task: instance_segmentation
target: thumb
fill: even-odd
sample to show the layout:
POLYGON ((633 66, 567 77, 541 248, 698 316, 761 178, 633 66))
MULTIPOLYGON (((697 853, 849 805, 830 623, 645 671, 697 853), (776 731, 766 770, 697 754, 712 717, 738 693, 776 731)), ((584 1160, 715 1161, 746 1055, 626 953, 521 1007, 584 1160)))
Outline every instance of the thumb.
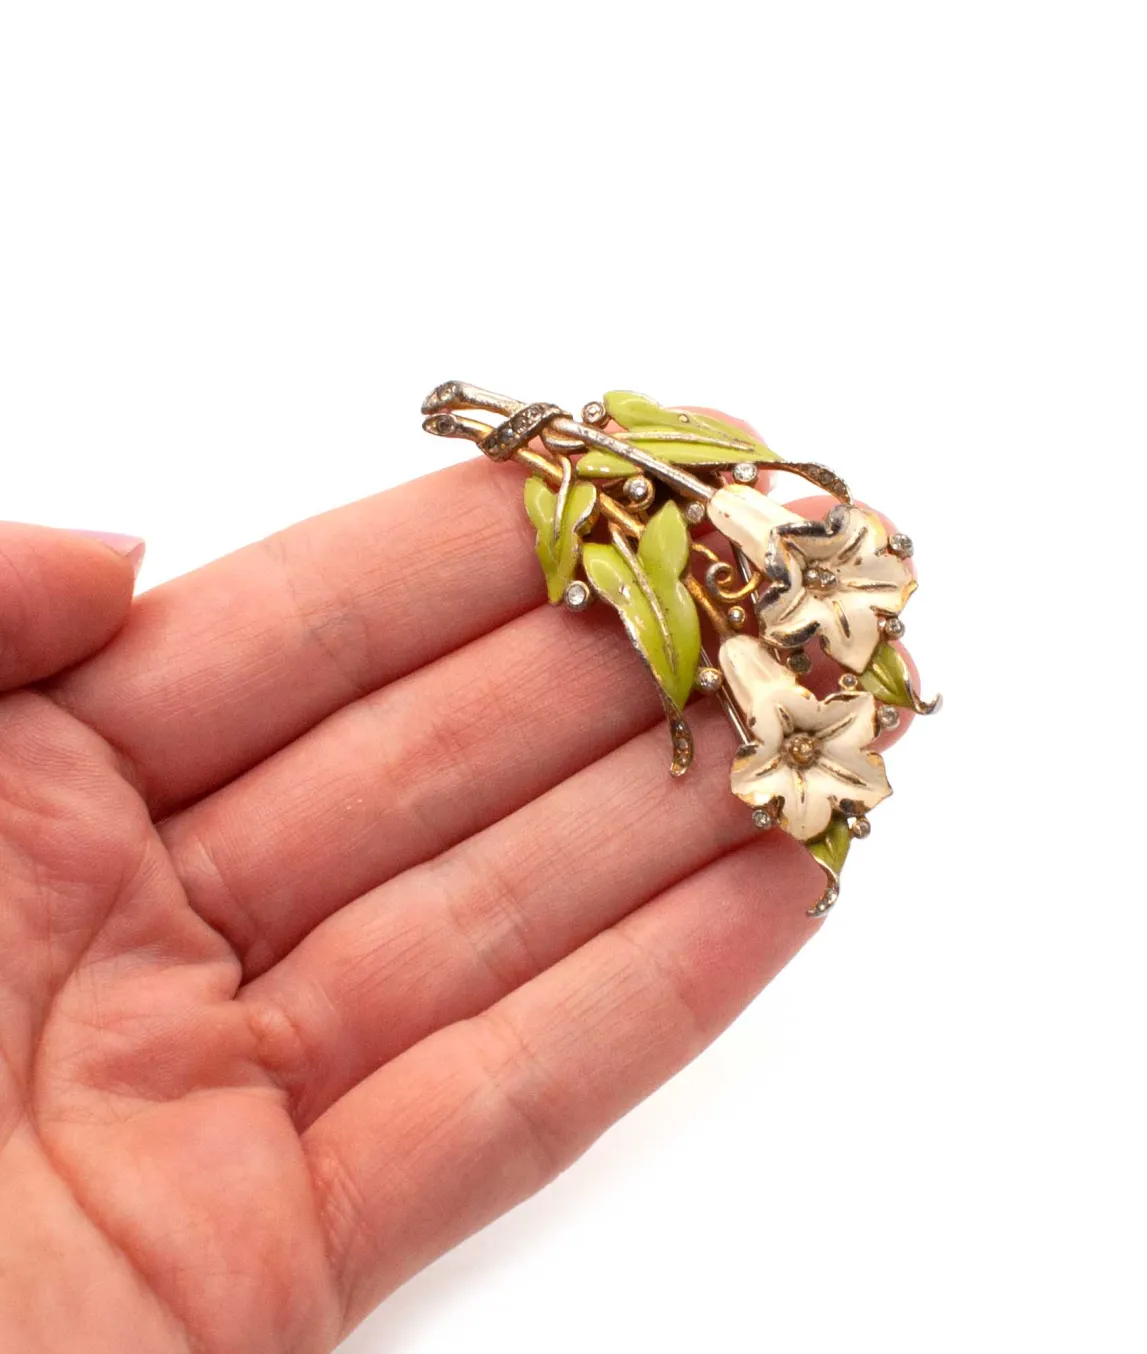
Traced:
POLYGON ((56 674, 101 649, 126 620, 145 547, 142 539, 108 533, 69 531, 31 525, 0 523, 0 689, 10 689, 56 674))

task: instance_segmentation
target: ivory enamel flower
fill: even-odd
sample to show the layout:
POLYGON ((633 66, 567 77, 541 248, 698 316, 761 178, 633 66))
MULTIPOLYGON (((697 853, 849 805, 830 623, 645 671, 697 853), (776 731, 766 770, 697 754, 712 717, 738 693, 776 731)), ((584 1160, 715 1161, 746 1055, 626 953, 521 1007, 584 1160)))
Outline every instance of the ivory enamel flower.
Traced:
MULTIPOLYGON (((614 391, 585 403, 577 419, 556 403, 526 402, 453 379, 436 387, 423 403, 424 429, 437 436, 472 440, 493 462, 515 461, 529 473, 523 496, 550 602, 580 614, 593 602, 612 609, 653 679, 666 717, 671 746, 670 775, 686 774, 695 752, 689 721, 693 693, 717 699, 739 745, 731 770, 731 791, 748 805, 758 830, 780 828, 800 842, 827 882, 807 915, 820 918, 837 902, 841 871, 854 844, 872 831, 867 813, 891 793, 882 758, 873 750, 879 731, 895 728, 902 710, 930 715, 941 701, 921 698, 910 662, 895 642, 905 633, 898 616, 916 586, 909 564, 912 543, 853 502, 848 483, 825 465, 781 458, 745 426, 717 415, 661 405, 632 391, 614 391), (813 521, 754 488, 765 472, 799 476, 840 505, 813 521), (815 637, 837 666, 839 690, 821 701, 797 677, 815 670, 804 648, 815 637), (703 623, 722 639, 717 667, 704 646, 703 623)), ((822 691, 817 671, 810 685, 822 691)))
POLYGON ((745 714, 754 742, 735 757, 731 778, 732 792, 753 807, 774 809, 779 825, 801 842, 823 834, 837 809, 852 817, 866 812, 891 794, 881 755, 867 750, 877 735, 876 701, 868 692, 838 692, 822 702, 797 682, 790 670, 773 658, 762 643, 748 636, 736 636, 724 642, 719 658, 729 689, 745 714))
POLYGON ((852 505, 839 504, 820 522, 801 517, 748 486, 727 485, 716 492, 709 504, 709 518, 764 574, 769 584, 756 611, 762 637, 781 648, 797 648, 819 633, 830 656, 852 672, 863 672, 881 638, 880 617, 898 615, 917 585, 906 562, 890 550, 887 530, 877 516, 852 505))

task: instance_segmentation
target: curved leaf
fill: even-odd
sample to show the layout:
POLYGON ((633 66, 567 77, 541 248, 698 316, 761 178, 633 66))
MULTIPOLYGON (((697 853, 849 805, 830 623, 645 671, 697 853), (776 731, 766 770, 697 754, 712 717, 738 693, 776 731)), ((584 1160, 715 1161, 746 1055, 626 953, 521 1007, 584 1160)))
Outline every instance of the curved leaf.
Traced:
POLYGON ((638 472, 636 465, 611 452, 593 449, 581 456, 576 465, 576 474, 581 478, 602 479, 628 477, 638 472))
POLYGON ((646 569, 659 593, 671 594, 676 586, 682 591, 692 607, 692 599, 679 581, 689 560, 691 547, 689 531, 681 511, 675 502, 670 501, 650 519, 640 538, 637 550, 638 558, 646 569))
POLYGON ((665 408, 635 392, 615 391, 606 394, 604 401, 607 412, 626 432, 619 438, 668 463, 677 464, 710 465, 776 461, 780 458, 762 442, 738 426, 717 417, 684 410, 665 408))
POLYGON ((847 820, 843 815, 835 813, 827 829, 818 837, 810 840, 805 843, 807 849, 830 875, 834 881, 838 880, 852 841, 847 820))
POLYGON ((681 581, 689 562, 691 547, 689 531, 679 506, 670 500, 650 519, 639 541, 637 555, 661 603, 672 642, 674 683, 665 689, 679 708, 683 707, 693 687, 700 658, 701 640, 700 624, 695 602, 681 581))
POLYGON ((589 530, 597 503, 597 488, 589 483, 573 483, 569 487, 560 525, 555 523, 558 496, 540 476, 531 476, 525 483, 524 496, 527 515, 537 531, 536 553, 546 578, 549 601, 554 604, 561 602, 566 588, 574 576, 581 547, 581 537, 589 530))
POLYGON ((678 505, 670 502, 654 515, 642 535, 635 556, 628 557, 615 545, 587 544, 582 554, 586 575, 596 592, 617 609, 635 646, 644 657, 660 687, 679 710, 684 706, 691 692, 700 656, 701 634, 695 603, 680 580, 689 558, 689 533, 678 505))
POLYGON ((888 641, 883 641, 876 648, 867 668, 859 676, 860 685, 881 701, 891 705, 912 709, 915 705, 911 692, 911 675, 903 656, 888 641))

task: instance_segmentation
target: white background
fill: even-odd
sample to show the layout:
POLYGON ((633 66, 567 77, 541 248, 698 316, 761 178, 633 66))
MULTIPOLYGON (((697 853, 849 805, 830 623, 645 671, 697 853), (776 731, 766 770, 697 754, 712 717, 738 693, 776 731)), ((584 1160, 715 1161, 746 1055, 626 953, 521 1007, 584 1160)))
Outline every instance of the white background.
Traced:
POLYGON ((596 4, 218 4, 0 4, 0 438, 4 516, 146 534, 146 587, 298 517, 394 483, 461 453, 419 433, 418 402, 449 376, 573 406, 618 385, 751 418, 782 455, 830 463, 915 537, 923 585, 906 618, 927 688, 945 690, 944 715, 917 726, 890 759, 898 793, 849 867, 843 902, 816 942, 710 1053, 630 1117, 552 1188, 412 1281, 344 1346, 353 1354, 602 1351, 1135 1351, 1145 1348, 1143 1082, 1142 698, 1127 650, 1142 629, 1142 565, 1122 546, 1142 537, 1144 276, 1142 7, 1131 4, 596 4))

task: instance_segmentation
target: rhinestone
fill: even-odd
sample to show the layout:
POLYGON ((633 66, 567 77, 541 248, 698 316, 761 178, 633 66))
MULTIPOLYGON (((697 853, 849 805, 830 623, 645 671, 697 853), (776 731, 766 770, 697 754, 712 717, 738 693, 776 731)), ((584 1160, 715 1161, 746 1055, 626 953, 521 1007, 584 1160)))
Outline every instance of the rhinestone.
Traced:
POLYGON ((624 482, 623 489, 627 497, 633 502, 638 503, 646 501, 652 494, 653 486, 649 479, 641 475, 632 476, 624 482))
POLYGON ((892 639, 899 639, 905 634, 905 627, 903 621, 898 617, 893 616, 885 619, 883 625, 884 632, 886 636, 892 639))
POLYGON ((849 827, 850 835, 855 839, 863 839, 869 837, 871 830, 871 824, 867 817, 862 815, 853 820, 849 827))
POLYGON ((587 586, 579 581, 573 581, 567 587, 564 594, 565 605, 572 611, 584 611, 591 601, 591 594, 587 586))
POLYGON ((733 466, 732 477, 736 483, 744 485, 751 485, 756 483, 759 477, 759 467, 752 462, 742 462, 733 466))
POLYGON ((753 810, 752 817, 752 821, 755 827, 761 830, 768 830, 772 828, 776 825, 776 820, 768 808, 762 806, 753 810))
POLYGON ((424 402, 421 412, 428 414, 435 412, 450 404, 459 395, 459 383, 455 381, 449 381, 441 384, 434 389, 424 402))
POLYGON ((792 672, 799 675, 807 674, 812 668, 812 660, 804 650, 797 650, 788 656, 787 665, 792 672))
POLYGON ((838 582, 837 575, 831 570, 822 566, 814 565, 805 570, 803 577, 804 584, 810 591, 820 594, 828 593, 836 587, 838 582))
POLYGON ((740 630, 745 624, 747 620, 747 613, 743 607, 737 605, 730 608, 727 614, 727 619, 729 626, 735 630, 740 630))
POLYGON ((884 705, 880 707, 878 715, 878 721, 882 728, 887 729, 892 729, 897 727, 900 721, 900 712, 895 707, 884 705))
POLYGON ((909 557, 913 554, 914 546, 910 537, 902 533, 896 533, 890 537, 888 545, 891 552, 903 558, 909 557))
POLYGON ((839 890, 837 884, 829 883, 821 897, 815 905, 806 913, 811 917, 819 917, 825 915, 833 906, 839 898, 839 890))
POLYGON ((723 679, 720 670, 714 667, 702 667, 698 672, 696 678, 696 685, 702 692, 711 693, 716 691, 721 687, 723 679))
POLYGON ((859 685, 859 679, 855 674, 849 673, 841 674, 839 681, 839 685, 842 690, 849 691, 853 691, 857 689, 859 685))
POLYGON ((604 405, 598 401, 591 401, 584 405, 581 414, 581 421, 594 427, 606 421, 606 411, 604 405))

